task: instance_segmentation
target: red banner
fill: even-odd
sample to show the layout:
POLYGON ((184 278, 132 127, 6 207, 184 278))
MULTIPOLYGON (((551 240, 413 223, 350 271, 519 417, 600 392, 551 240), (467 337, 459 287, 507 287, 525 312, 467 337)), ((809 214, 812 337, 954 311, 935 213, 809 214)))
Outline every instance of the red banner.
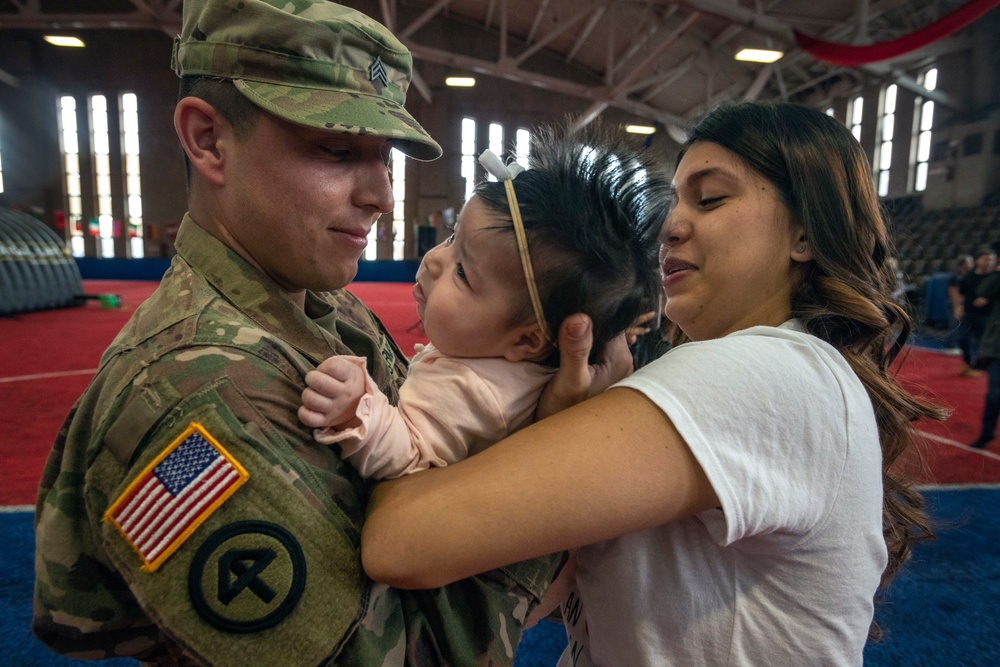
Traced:
POLYGON ((798 46, 818 60, 840 66, 855 66, 887 60, 919 49, 945 37, 969 25, 1000 4, 1000 0, 970 0, 968 3, 921 29, 893 40, 866 45, 850 45, 823 41, 796 31, 794 35, 798 46))

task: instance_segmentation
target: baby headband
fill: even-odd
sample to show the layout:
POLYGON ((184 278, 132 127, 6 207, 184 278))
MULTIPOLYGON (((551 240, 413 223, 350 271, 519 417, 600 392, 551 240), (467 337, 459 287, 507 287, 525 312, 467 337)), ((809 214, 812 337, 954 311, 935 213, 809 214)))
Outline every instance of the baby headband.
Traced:
POLYGON ((480 164, 492 175, 504 184, 515 232, 521 263, 528 289, 531 302, 537 322, 545 339, 550 342, 554 341, 545 319, 534 275, 533 267, 529 253, 527 240, 521 216, 513 185, 513 179, 525 169, 515 162, 505 165, 497 155, 489 150, 484 150, 479 158, 480 164))

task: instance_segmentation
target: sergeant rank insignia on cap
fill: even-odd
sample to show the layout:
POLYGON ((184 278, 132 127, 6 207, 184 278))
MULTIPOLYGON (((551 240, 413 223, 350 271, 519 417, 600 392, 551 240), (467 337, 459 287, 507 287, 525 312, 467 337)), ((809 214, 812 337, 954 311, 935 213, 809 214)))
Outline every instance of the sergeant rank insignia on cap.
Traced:
POLYGON ((380 82, 382 87, 388 85, 388 76, 385 68, 381 60, 380 56, 376 56, 369 69, 369 73, 370 81, 375 82, 380 82))
POLYGON ((199 424, 193 422, 138 475, 106 511, 103 519, 115 527, 143 561, 142 571, 153 572, 227 499, 249 478, 248 472, 199 424))

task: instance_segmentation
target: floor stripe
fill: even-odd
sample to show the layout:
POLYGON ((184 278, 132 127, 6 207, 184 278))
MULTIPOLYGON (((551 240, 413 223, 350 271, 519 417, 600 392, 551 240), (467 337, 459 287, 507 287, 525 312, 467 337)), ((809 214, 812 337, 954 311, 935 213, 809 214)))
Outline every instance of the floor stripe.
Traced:
POLYGON ((95 374, 98 369, 87 369, 70 371, 46 373, 0 378, 0 383, 55 378, 90 374, 91 375, 95 374))
POLYGON ((962 450, 980 455, 1000 461, 1000 455, 984 449, 973 448, 965 444, 940 436, 917 430, 917 432, 928 439, 962 449, 962 450))
POLYGON ((1000 483, 966 483, 964 484, 927 484, 915 485, 915 488, 921 491, 949 491, 972 490, 1000 490, 1000 483))

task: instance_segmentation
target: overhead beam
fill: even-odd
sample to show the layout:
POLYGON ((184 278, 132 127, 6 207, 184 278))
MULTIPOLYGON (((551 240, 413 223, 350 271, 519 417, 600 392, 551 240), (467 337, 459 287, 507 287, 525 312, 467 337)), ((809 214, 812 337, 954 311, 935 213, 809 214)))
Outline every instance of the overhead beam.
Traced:
POLYGON ((695 65, 697 58, 697 54, 691 54, 683 61, 673 68, 667 73, 662 81, 653 88, 647 91, 641 98, 641 102, 647 102, 658 94, 665 88, 673 83, 678 79, 689 71, 695 65))
POLYGON ((488 31, 492 23, 492 18, 495 6, 495 0, 489 0, 489 4, 488 6, 484 23, 484 28, 488 31))
POLYGON ((626 99, 629 87, 635 80, 642 73, 683 35, 700 17, 699 13, 693 12, 637 66, 630 71, 608 94, 604 95, 575 120, 573 124, 574 128, 581 127, 591 122, 610 105, 618 103, 626 99))
POLYGON ((171 30, 179 32, 181 24, 181 16, 154 18, 138 12, 126 14, 117 13, 111 14, 86 13, 82 14, 44 14, 0 14, 0 29, 20 29, 53 30, 112 29, 171 30))
POLYGON ((416 19, 404 29, 396 35, 402 40, 411 36, 449 4, 451 0, 440 0, 426 10, 416 19))
MULTIPOLYGON (((514 65, 514 61, 509 59, 501 63, 487 61, 482 59, 461 55, 418 44, 408 43, 407 45, 415 59, 447 65, 514 82, 582 99, 596 100, 606 95, 608 91, 603 87, 592 87, 549 76, 517 69, 514 65)), ((643 103, 627 99, 620 99, 611 101, 611 106, 626 110, 636 115, 656 122, 682 124, 686 122, 679 117, 643 103)))
POLYGON ((431 89, 416 68, 412 68, 411 83, 425 101, 429 104, 433 104, 433 94, 431 89))
POLYGON ((564 60, 569 63, 574 57, 602 17, 607 9, 607 5, 601 5, 595 8, 582 32, 578 37, 574 45, 564 60))
POLYGON ((517 55, 514 61, 518 65, 531 56, 545 47, 550 43, 582 21, 586 18, 586 13, 578 13, 570 19, 566 21, 560 26, 553 30, 542 39, 537 42, 524 51, 517 55))
POLYGON ((539 6, 525 42, 530 44, 540 24, 540 22, 548 6, 550 0, 542 0, 539 6))
POLYGON ((508 0, 501 0, 501 12, 500 39, 499 58, 502 62, 507 59, 508 47, 508 0))
POLYGON ((679 0, 679 4, 686 6, 695 11, 723 18, 746 29, 779 39, 783 43, 794 42, 794 37, 792 30, 788 24, 772 19, 753 10, 746 8, 735 2, 724 0, 679 0))
POLYGON ((0 82, 11 87, 16 88, 20 88, 20 82, 18 78, 4 70, 0 69, 0 82))
POLYGON ((759 96, 775 69, 774 64, 768 64, 759 71, 752 84, 743 95, 743 101, 755 101, 759 96))
POLYGON ((617 83, 613 92, 616 96, 626 92, 631 84, 661 56, 664 52, 670 48, 700 19, 701 15, 697 12, 693 12, 647 55, 641 63, 635 67, 617 83))
POLYGON ((395 31, 395 0, 379 0, 380 9, 382 18, 382 22, 386 28, 393 32, 395 31))

